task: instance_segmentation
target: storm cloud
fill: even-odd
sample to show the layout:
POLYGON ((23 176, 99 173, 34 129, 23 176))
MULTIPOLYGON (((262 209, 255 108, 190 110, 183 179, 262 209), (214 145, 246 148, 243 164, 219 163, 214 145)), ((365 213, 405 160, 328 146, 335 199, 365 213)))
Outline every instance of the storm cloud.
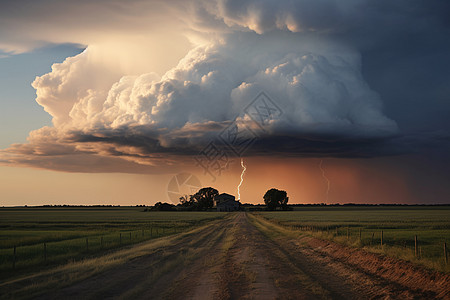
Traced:
MULTIPOLYGON (((109 164, 108 170, 141 172, 141 167, 151 171, 172 166, 199 152, 231 125, 237 123, 238 129, 249 128, 256 139, 243 155, 279 155, 317 157, 373 157, 418 152, 433 144, 438 148, 447 147, 448 132, 438 126, 449 123, 443 117, 426 127, 427 134, 415 133, 414 123, 404 115, 413 114, 425 120, 442 106, 444 112, 450 109, 442 102, 449 97, 444 83, 450 76, 438 68, 435 74, 423 75, 425 82, 433 82, 433 93, 408 84, 406 79, 412 77, 411 73, 434 68, 425 62, 434 62, 435 57, 450 60, 438 54, 450 48, 448 37, 449 25, 442 12, 449 7, 444 2, 404 1, 395 2, 383 1, 249 1, 197 1, 174 3, 170 10, 159 1, 153 5, 166 11, 176 28, 183 27, 183 32, 194 46, 173 68, 160 75, 149 69, 139 75, 129 75, 108 60, 99 60, 98 48, 88 44, 84 52, 52 66, 52 72, 36 78, 33 84, 37 94, 36 101, 53 117, 53 127, 40 129, 31 133, 27 144, 16 144, 0 152, 2 160, 12 164, 39 165, 44 168, 62 169, 60 156, 76 157, 70 171, 85 171, 88 164, 94 165, 92 157, 98 158, 99 168, 92 167, 91 171, 100 171, 109 164), (255 120, 245 111, 262 91, 279 110, 279 116, 267 119, 263 127, 255 130, 255 120), (408 107, 408 96, 413 96, 416 107, 408 107), (409 67, 406 71, 398 71, 401 63, 409 67), (408 51, 408 43, 421 46, 408 51)), ((127 25, 126 30, 142 33, 142 7, 137 5, 140 12, 134 25, 127 25)), ((2 48, 13 53, 15 45, 12 41, 2 48)), ((107 18, 117 18, 116 10, 111 10, 107 18)), ((82 1, 81 7, 90 6, 82 1)))

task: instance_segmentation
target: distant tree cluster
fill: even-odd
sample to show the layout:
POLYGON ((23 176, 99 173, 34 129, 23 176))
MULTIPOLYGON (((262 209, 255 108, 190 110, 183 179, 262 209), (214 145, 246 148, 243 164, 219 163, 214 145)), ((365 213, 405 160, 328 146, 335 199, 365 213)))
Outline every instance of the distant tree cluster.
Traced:
POLYGON ((149 210, 154 211, 174 211, 176 210, 175 205, 167 203, 158 202, 149 210))
POLYGON ((214 206, 214 198, 219 194, 218 190, 211 187, 206 187, 201 189, 193 195, 186 195, 179 198, 180 203, 176 205, 168 203, 157 202, 156 204, 149 209, 145 209, 145 211, 204 211, 210 209, 214 206))
POLYGON ((287 192, 283 190, 280 190, 273 188, 269 190, 268 190, 263 197, 263 198, 268 210, 275 210, 279 207, 283 210, 289 210, 289 208, 287 204, 289 199, 287 196, 287 192))
POLYGON ((214 204, 214 198, 219 194, 218 190, 211 187, 207 187, 201 189, 193 195, 187 195, 183 197, 180 197, 180 206, 188 210, 192 210, 203 211, 212 208, 214 204))

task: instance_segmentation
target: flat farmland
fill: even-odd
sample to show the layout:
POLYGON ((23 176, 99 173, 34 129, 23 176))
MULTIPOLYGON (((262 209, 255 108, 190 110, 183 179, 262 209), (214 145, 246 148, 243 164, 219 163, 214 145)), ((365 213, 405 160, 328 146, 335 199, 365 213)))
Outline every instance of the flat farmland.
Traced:
POLYGON ((412 206, 400 207, 396 206, 362 207, 342 206, 340 207, 308 207, 298 208, 294 211, 282 212, 262 212, 257 214, 278 224, 309 233, 316 237, 334 241, 346 245, 363 248, 369 251, 407 260, 434 269, 445 272, 450 272, 450 264, 445 262, 444 243, 450 243, 450 206, 412 206))

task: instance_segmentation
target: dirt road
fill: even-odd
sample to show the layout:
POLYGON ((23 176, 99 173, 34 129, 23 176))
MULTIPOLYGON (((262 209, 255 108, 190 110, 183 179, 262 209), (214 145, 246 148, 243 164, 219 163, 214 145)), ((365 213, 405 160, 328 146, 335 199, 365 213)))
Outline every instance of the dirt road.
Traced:
POLYGON ((436 272, 427 271, 413 265, 305 236, 294 235, 262 219, 242 213, 236 213, 191 234, 184 234, 155 249, 67 287, 44 294, 38 299, 103 299, 108 298, 133 299, 381 299, 450 299, 450 277, 436 272))

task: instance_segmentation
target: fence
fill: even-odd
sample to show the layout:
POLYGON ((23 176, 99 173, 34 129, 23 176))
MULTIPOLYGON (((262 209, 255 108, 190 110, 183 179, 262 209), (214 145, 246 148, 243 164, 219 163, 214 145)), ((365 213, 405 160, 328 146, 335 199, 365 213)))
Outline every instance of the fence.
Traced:
MULTIPOLYGON (((395 242, 387 238, 385 230, 373 230, 367 229, 363 231, 361 227, 352 230, 350 226, 329 226, 299 225, 286 224, 280 221, 264 217, 260 216, 269 222, 274 223, 287 229, 302 231, 312 233, 327 234, 326 238, 333 239, 351 244, 357 243, 357 245, 362 247, 366 246, 373 247, 378 247, 382 249, 386 247, 397 247, 402 248, 406 251, 410 251, 413 250, 414 258, 418 260, 424 258, 425 254, 421 245, 420 236, 416 234, 407 239, 402 239, 395 242)), ((446 266, 448 263, 448 252, 446 240, 445 240, 437 247, 442 249, 441 254, 436 256, 442 258, 446 266)))
POLYGON ((122 246, 134 244, 154 238, 171 235, 180 232, 188 227, 182 228, 178 226, 169 228, 163 227, 152 227, 154 226, 136 230, 121 232, 114 232, 106 234, 86 237, 49 242, 43 242, 39 244, 16 246, 16 245, 11 248, 4 249, 0 249, 2 254, 1 269, 3 271, 21 269, 42 265, 48 265, 69 260, 73 260, 100 253, 100 252, 117 248, 122 246), (7 267, 9 261, 9 267, 7 267))

